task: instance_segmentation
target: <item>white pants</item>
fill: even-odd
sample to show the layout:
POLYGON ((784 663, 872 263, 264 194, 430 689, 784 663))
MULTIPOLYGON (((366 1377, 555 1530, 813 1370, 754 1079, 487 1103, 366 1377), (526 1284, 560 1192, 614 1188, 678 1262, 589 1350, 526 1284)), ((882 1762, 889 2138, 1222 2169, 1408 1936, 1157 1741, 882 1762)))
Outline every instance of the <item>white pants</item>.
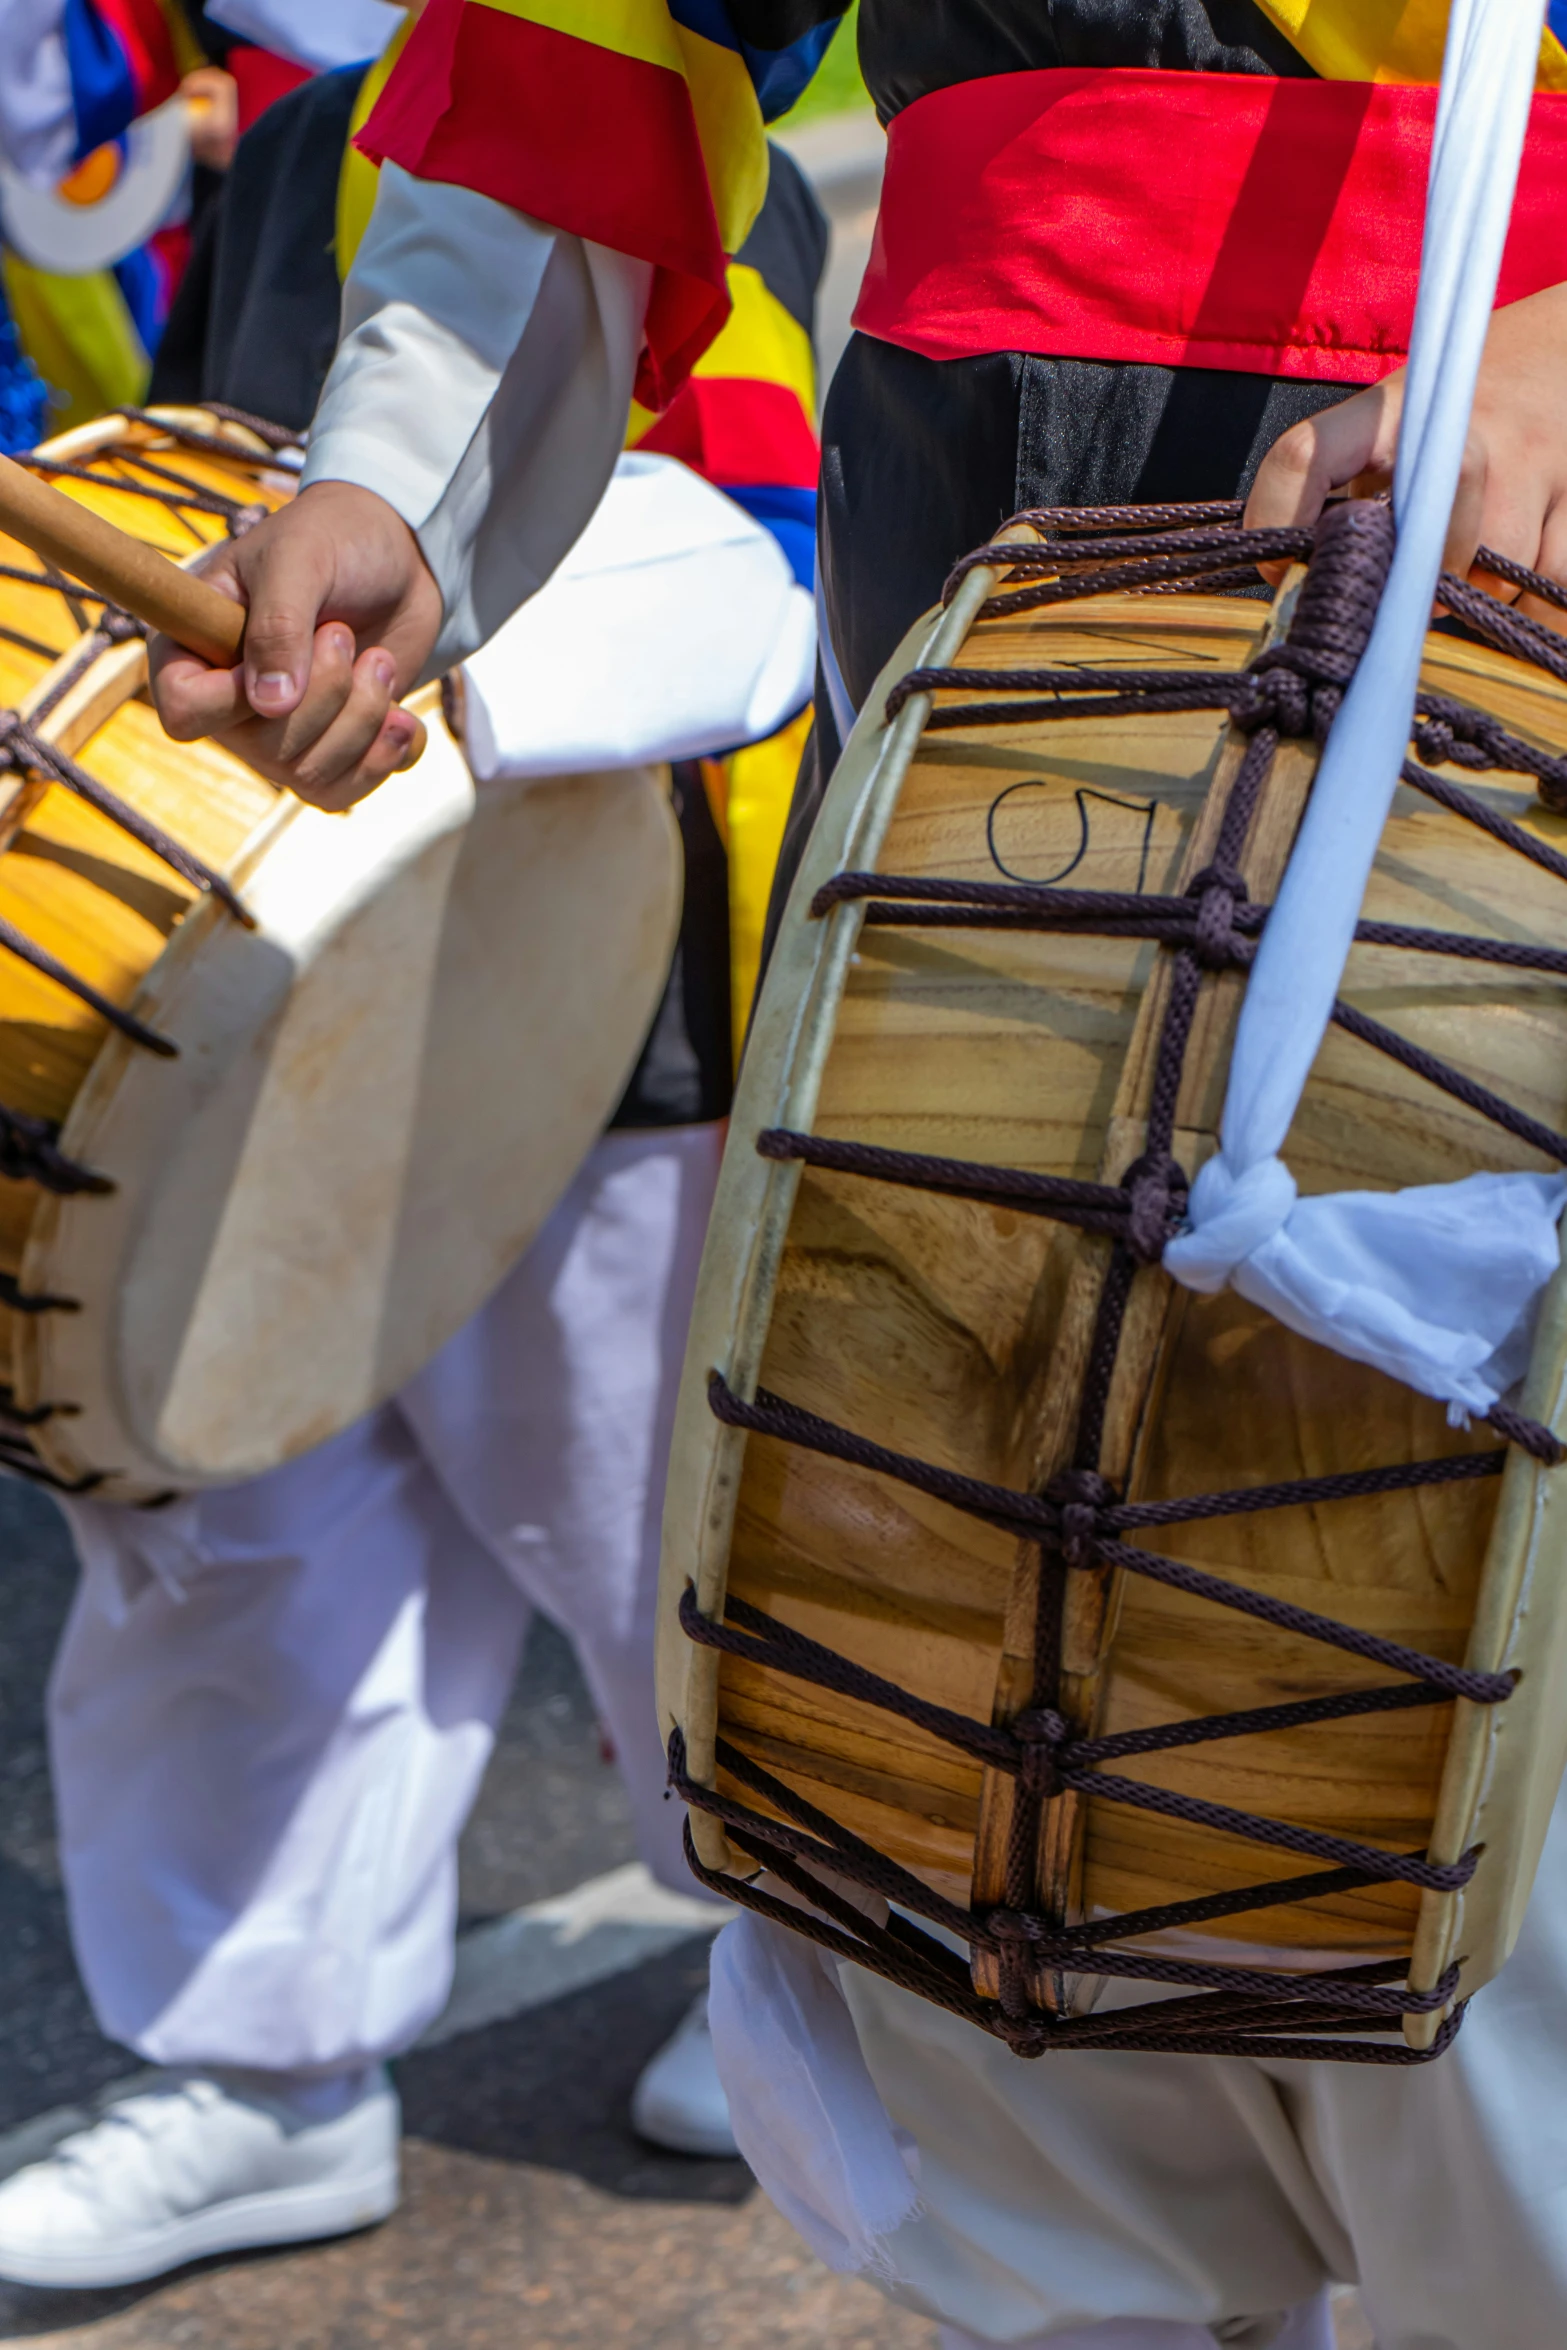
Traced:
POLYGON ((343 2072, 408 2046, 443 2005, 452 1971, 457 1841, 488 1758, 533 1604, 570 1633, 629 1790, 641 1855, 663 1881, 694 1891, 679 1851, 680 1806, 668 1799, 651 1682, 652 1623, 665 1465, 689 1310, 722 1142, 718 1127, 612 1133, 591 1154, 529 1253, 490 1303, 395 1401, 306 1456, 259 1478, 150 1511, 78 1500, 66 1504, 85 1571, 50 1685, 50 1732, 64 1878, 77 1956, 101 2028, 153 2061, 343 2072))
POLYGON ((839 1970, 862 2050, 890 2117, 917 2145, 920 2209, 880 2245, 896 2295, 988 2342, 1092 2350, 1206 2350, 1208 2326, 1221 2344, 1312 2343, 1311 2331, 1272 2332, 1286 2311, 1292 2328, 1310 2327, 1312 2302, 1332 2280, 1357 2284, 1380 2350, 1551 2350, 1567 2341, 1567 1798, 1559 1799, 1520 1942, 1502 1974, 1477 1994, 1452 2049, 1420 2069, 1079 2051, 1023 2062, 979 2030, 849 1965, 839 1970))

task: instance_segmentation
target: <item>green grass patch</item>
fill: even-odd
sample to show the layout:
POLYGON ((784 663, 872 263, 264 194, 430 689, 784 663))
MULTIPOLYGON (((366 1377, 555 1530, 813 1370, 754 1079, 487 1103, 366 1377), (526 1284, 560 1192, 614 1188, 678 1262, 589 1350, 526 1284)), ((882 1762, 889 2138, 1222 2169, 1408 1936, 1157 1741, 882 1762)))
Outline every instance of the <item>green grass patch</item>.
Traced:
POLYGON ((870 105, 870 97, 859 71, 856 41, 858 0, 854 0, 810 84, 792 109, 770 128, 775 130, 796 128, 804 123, 870 105))

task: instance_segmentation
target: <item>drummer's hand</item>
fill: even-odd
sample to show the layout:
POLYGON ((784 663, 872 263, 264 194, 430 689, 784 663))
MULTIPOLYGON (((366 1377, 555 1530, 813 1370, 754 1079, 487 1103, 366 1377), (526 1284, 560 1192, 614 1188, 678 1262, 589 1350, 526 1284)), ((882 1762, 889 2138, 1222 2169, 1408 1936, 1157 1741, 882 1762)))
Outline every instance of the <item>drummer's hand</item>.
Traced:
POLYGON ((417 722, 395 702, 421 672, 441 626, 441 596, 410 529, 391 506, 371 491, 346 483, 323 482, 304 489, 291 503, 237 540, 215 547, 199 566, 206 581, 249 607, 242 665, 229 670, 212 667, 160 635, 150 646, 151 690, 163 725, 177 741, 214 735, 270 779, 325 810, 346 810, 407 761, 417 722))
POLYGON ((233 76, 215 65, 203 65, 183 75, 179 92, 190 102, 189 137, 193 162, 215 172, 226 173, 232 164, 239 137, 237 84, 233 76))
MULTIPOLYGON (((1444 558, 1445 567, 1477 582, 1545 624, 1567 632, 1567 613, 1474 568, 1475 551, 1481 544, 1567 584, 1567 286, 1558 286, 1495 311, 1488 338, 1444 558)), ((1405 379, 1404 370, 1291 429, 1269 450, 1248 502, 1245 519, 1250 528, 1314 522, 1330 490, 1350 486, 1365 495, 1390 486, 1405 379)))

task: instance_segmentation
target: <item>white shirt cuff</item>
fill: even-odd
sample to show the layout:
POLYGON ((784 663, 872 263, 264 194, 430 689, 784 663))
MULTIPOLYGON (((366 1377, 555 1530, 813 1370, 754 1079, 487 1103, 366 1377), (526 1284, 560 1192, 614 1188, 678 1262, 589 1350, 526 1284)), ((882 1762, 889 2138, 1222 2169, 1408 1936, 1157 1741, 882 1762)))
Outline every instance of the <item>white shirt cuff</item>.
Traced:
POLYGON ((556 231, 470 190, 421 181, 387 164, 370 226, 344 290, 344 333, 318 408, 301 482, 347 480, 382 495, 415 531, 442 593, 445 619, 430 674, 473 651, 541 585, 588 522, 622 448, 651 277, 649 265, 556 231))

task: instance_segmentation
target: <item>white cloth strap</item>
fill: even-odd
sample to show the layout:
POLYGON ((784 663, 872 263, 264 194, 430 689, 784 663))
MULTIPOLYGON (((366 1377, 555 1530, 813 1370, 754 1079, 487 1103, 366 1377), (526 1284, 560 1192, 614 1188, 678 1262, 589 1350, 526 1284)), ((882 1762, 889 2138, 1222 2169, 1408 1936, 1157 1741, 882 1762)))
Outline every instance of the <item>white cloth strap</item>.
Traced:
POLYGON ((884 2266, 883 2243, 917 2210, 916 2160, 911 2142, 895 2131, 866 2065, 832 1959, 807 1940, 744 1911, 718 1935, 712 1954, 708 2012, 715 2056, 737 2145, 768 2195, 825 2265, 841 2274, 884 2266))
POLYGON ((1259 947, 1239 1021, 1221 1127, 1221 1153, 1200 1171, 1190 1199, 1191 1227, 1165 1249, 1165 1269, 1194 1290, 1232 1285, 1302 1334, 1447 1402, 1455 1414, 1486 1413, 1525 1368, 1541 1286, 1560 1261, 1556 1227, 1567 1201, 1567 1178, 1487 1175, 1451 1185, 1300 1201, 1280 1153, 1328 1024, 1408 744, 1420 664, 1496 289, 1538 59, 1544 0, 1453 0, 1431 167, 1425 237, 1394 483, 1398 545, 1369 644, 1333 727, 1291 857, 1259 947))

